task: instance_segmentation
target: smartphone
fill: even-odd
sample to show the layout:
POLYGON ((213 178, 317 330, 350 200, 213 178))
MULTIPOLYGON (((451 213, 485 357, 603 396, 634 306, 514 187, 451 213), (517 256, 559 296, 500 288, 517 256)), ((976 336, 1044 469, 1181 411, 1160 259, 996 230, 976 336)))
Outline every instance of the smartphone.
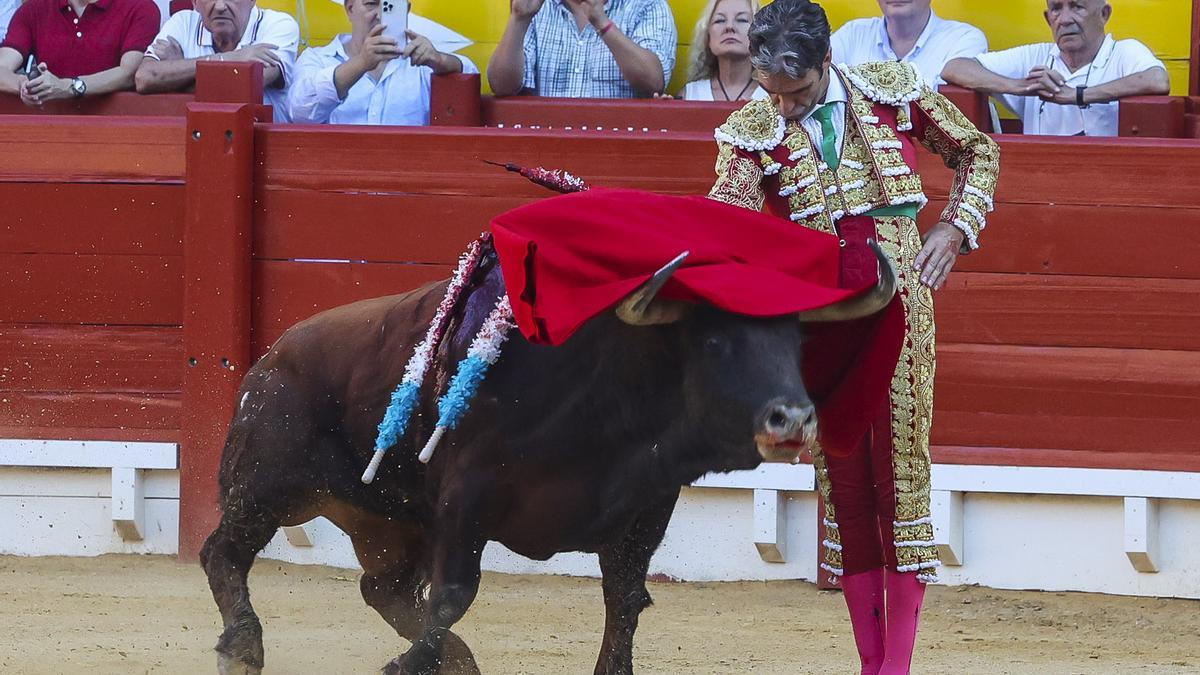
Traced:
POLYGON ((410 9, 410 4, 408 0, 383 0, 381 9, 380 20, 384 27, 383 34, 394 38, 402 49, 407 43, 407 38, 405 34, 408 29, 408 17, 410 9))
POLYGON ((27 78, 32 79, 38 76, 39 74, 37 67, 38 62, 34 54, 31 53, 28 58, 24 71, 27 78))

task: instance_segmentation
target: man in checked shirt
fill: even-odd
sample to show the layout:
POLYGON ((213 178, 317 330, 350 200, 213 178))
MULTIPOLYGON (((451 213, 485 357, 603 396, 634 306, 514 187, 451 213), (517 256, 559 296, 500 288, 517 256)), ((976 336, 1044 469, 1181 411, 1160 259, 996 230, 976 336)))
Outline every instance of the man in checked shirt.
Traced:
POLYGON ((489 63, 488 80, 496 95, 528 94, 548 97, 619 98, 647 97, 663 91, 672 74, 677 42, 675 23, 667 0, 511 0, 511 14, 500 42, 489 63))

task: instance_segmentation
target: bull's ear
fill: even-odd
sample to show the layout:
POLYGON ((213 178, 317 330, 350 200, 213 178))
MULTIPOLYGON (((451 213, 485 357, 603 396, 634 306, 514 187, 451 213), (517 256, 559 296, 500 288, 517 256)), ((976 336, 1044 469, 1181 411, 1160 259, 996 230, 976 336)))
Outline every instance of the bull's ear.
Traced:
POLYGON ((639 326, 671 323, 681 320, 686 314, 689 307, 688 303, 655 298, 658 293, 670 278, 679 268, 690 253, 685 251, 659 270, 645 283, 620 302, 616 309, 617 316, 625 323, 639 326))
POLYGON ((893 264, 875 240, 867 240, 876 257, 879 267, 879 279, 875 287, 858 296, 831 306, 798 313, 798 319, 807 322, 825 322, 853 320, 873 315, 888 306, 896 292, 897 286, 897 273, 893 264))

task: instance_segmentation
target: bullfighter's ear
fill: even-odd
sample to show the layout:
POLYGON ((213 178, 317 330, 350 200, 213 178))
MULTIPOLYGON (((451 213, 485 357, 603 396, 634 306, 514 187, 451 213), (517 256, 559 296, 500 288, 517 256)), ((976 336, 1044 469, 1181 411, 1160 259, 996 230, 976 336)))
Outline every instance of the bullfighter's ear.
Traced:
POLYGON ((685 316, 691 306, 687 303, 656 298, 658 293, 686 259, 690 252, 685 251, 655 273, 650 279, 619 303, 616 309, 617 316, 627 324, 642 326, 677 322, 685 316))

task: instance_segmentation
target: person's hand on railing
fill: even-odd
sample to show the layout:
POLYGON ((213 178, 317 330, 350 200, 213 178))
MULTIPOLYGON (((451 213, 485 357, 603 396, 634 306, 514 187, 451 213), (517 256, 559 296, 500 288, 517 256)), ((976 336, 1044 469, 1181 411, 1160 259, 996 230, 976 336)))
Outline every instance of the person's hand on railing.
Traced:
POLYGON ((1042 66, 1035 66, 1024 80, 1024 92, 1018 92, 1027 95, 1036 95, 1048 102, 1067 104, 1073 104, 1075 95, 1074 88, 1067 86, 1065 78, 1055 70, 1042 66), (1069 100, 1063 97, 1069 93, 1069 100))
POLYGON ((525 19, 530 19, 539 12, 545 0, 512 0, 511 5, 511 12, 514 17, 525 19))
POLYGON ((281 68, 282 61, 275 51, 279 46, 269 43, 258 43, 243 48, 222 54, 222 61, 241 61, 262 64, 264 68, 281 68))
POLYGON ((37 107, 49 101, 63 99, 72 97, 70 86, 71 80, 59 78, 52 73, 44 62, 37 65, 38 75, 21 83, 20 97, 24 104, 37 107))
POLYGON ((158 39, 151 45, 150 49, 157 58, 161 61, 174 61, 184 59, 182 48, 176 40, 169 36, 165 39, 158 39))
POLYGON ((667 100, 682 100, 670 94, 664 93, 660 93, 656 92, 652 94, 652 99, 667 100))

